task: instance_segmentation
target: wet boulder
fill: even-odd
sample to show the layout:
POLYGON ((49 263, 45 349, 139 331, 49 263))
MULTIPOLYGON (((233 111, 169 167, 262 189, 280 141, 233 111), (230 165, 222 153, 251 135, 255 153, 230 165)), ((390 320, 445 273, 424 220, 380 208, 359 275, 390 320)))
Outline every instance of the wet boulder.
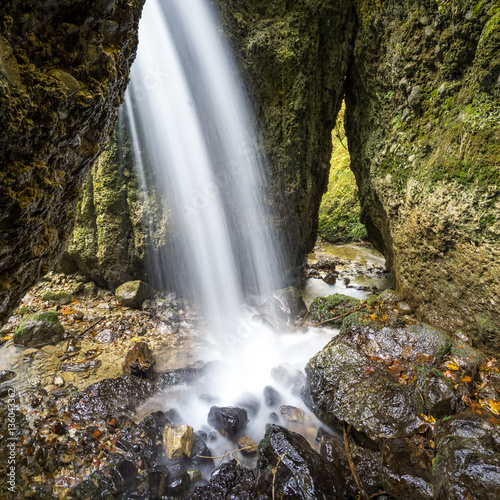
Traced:
MULTIPOLYGON (((360 493, 357 486, 351 471, 346 452, 343 437, 336 435, 324 434, 320 440, 320 456, 334 466, 340 476, 344 478, 345 498, 358 498, 360 493)), ((366 449, 350 443, 350 453, 355 467, 356 473, 365 491, 369 495, 373 495, 383 490, 381 485, 380 472, 381 453, 377 450, 366 449)))
POLYGON ((353 297, 341 294, 335 294, 325 297, 317 297, 312 303, 309 309, 309 317, 312 321, 317 323, 335 318, 355 309, 361 304, 361 301, 353 297))
POLYGON ((436 455, 434 462, 434 499, 439 500, 456 500, 470 498, 485 500, 492 500, 500 498, 500 419, 484 409, 481 414, 469 410, 449 418, 436 422, 435 429, 436 455))
POLYGON ((382 461, 381 474, 383 490, 399 500, 433 500, 432 472, 432 464, 433 454, 424 448, 421 448, 407 439, 389 439, 383 441, 382 450, 382 461))
POLYGON ((306 367, 313 411, 321 420, 330 425, 334 425, 341 421, 345 421, 374 440, 384 437, 410 436, 419 424, 418 410, 413 397, 413 391, 401 384, 392 376, 368 358, 346 343, 335 339, 311 359, 306 367))
POLYGON ((17 374, 15 372, 7 370, 3 370, 1 371, 0 372, 0 384, 7 382, 11 380, 16 377, 17 374))
POLYGON ((453 385, 444 375, 440 370, 423 365, 417 368, 417 382, 427 409, 435 418, 441 418, 454 414, 452 405, 455 395, 455 391, 453 385))
POLYGON ((260 443, 258 448, 259 458, 258 466, 261 474, 259 478, 259 492, 264 492, 271 498, 274 492, 278 492, 277 498, 283 498, 311 500, 330 500, 343 498, 343 479, 338 470, 330 463, 313 450, 305 438, 298 434, 277 425, 270 425, 264 438, 260 443))
POLYGON ((208 485, 196 488, 189 498, 192 500, 218 500, 225 499, 254 500, 260 498, 255 483, 255 476, 253 471, 239 465, 235 460, 232 460, 224 464, 213 472, 210 481, 208 485))
POLYGON ((227 437, 232 437, 239 433, 245 427, 248 422, 247 413, 245 409, 236 407, 220 407, 214 406, 210 408, 207 422, 218 431, 218 432, 227 437))
POLYGON ((138 342, 127 353, 123 366, 123 373, 145 378, 149 378, 152 374, 153 368, 156 362, 150 349, 147 343, 143 342, 138 342))
MULTIPOLYGON (((424 406, 414 385, 418 367, 436 368, 450 349, 451 339, 446 333, 425 324, 419 324, 397 327, 387 327, 385 321, 387 316, 379 317, 359 311, 345 318, 340 333, 320 352, 311 359, 306 367, 311 406, 318 417, 329 424, 334 425, 340 421, 345 421, 374 440, 386 437, 403 437, 411 435, 419 424, 424 406)), ((435 399, 431 406, 435 406, 439 401, 449 402, 449 394, 443 389, 443 394, 434 393, 435 399)))
POLYGON ((134 281, 130 281, 123 284, 117 288, 115 293, 117 300, 125 306, 136 308, 141 308, 144 301, 153 299, 154 295, 154 290, 147 284, 139 280, 134 281))
POLYGON ((62 337, 64 333, 64 328, 61 324, 58 319, 57 313, 53 311, 48 311, 32 315, 23 320, 14 335, 14 344, 21 345, 28 347, 40 347, 51 344, 56 344, 62 337))

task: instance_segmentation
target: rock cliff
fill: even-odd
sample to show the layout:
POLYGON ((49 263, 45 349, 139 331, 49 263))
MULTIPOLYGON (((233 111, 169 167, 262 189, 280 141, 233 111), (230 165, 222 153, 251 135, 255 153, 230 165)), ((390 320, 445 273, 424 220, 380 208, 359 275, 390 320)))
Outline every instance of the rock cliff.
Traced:
POLYGON ((25 292, 53 264, 73 226, 77 196, 86 172, 100 153, 114 126, 118 107, 127 83, 130 66, 134 58, 137 44, 137 25, 144 0, 99 0, 94 2, 57 0, 5 0, 0 10, 0 197, 0 320, 5 319, 25 292))
POLYGON ((356 1, 358 28, 353 59, 346 77, 346 125, 353 170, 360 190, 363 218, 372 239, 385 254, 399 290, 416 309, 421 319, 450 331, 465 329, 479 343, 493 347, 500 331, 500 109, 500 3, 456 0, 450 2, 432 1, 378 2, 356 1))

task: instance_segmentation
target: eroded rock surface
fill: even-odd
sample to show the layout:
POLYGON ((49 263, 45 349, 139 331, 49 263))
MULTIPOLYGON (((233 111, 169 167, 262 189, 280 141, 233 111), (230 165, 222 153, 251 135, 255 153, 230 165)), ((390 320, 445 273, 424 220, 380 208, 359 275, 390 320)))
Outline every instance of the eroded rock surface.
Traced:
POLYGON ((72 229, 78 193, 86 172, 98 156, 113 129, 117 111, 127 84, 130 67, 135 56, 137 41, 137 25, 143 0, 108 2, 80 2, 24 0, 15 2, 8 0, 0 8, 0 127, 2 131, 0 142, 0 234, 2 251, 0 257, 0 321, 6 318, 26 291, 55 261, 72 229))

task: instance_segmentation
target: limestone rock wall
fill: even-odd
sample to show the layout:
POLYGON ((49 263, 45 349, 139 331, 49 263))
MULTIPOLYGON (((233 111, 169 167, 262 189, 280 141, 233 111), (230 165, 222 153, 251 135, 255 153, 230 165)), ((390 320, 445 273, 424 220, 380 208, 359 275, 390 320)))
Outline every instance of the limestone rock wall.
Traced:
POLYGON ((354 11, 350 2, 311 0, 286 1, 242 0, 217 0, 229 40, 237 56, 240 68, 245 78, 262 136, 262 150, 269 160, 270 174, 269 196, 275 209, 275 223, 278 237, 284 244, 289 261, 288 266, 291 274, 295 274, 304 261, 304 257, 315 245, 317 230, 317 216, 322 195, 327 187, 330 160, 332 151, 331 134, 343 98, 345 76, 352 47, 355 25, 354 11))
POLYGON ((4 0, 0 8, 0 207, 0 321, 7 316, 25 292, 54 262, 73 227, 76 201, 85 174, 101 151, 114 126, 117 110, 127 83, 130 66, 134 58, 137 44, 137 28, 143 0, 98 0, 94 2, 57 0, 4 0))
POLYGON ((463 0, 390 2, 358 0, 356 6, 358 29, 353 60, 347 76, 346 114, 351 163, 360 191, 364 221, 372 238, 384 253, 395 276, 397 287, 415 307, 421 319, 451 331, 464 329, 474 336, 475 342, 495 347, 500 331, 500 156, 500 3, 489 1, 475 3, 463 0))

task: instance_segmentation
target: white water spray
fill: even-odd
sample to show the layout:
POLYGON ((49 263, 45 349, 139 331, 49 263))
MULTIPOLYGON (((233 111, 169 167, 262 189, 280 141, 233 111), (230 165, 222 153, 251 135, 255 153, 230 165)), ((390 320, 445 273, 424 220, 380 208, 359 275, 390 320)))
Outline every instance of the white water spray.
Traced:
POLYGON ((158 175, 177 233, 175 239, 182 243, 162 259, 164 264, 155 273, 169 273, 164 279, 195 299, 202 307, 211 329, 227 336, 233 334, 248 291, 261 299, 279 287, 280 265, 267 223, 268 217, 263 201, 264 165, 256 150, 255 134, 247 104, 231 58, 216 28, 216 19, 204 0, 147 0, 141 22, 139 51, 133 69, 127 100, 127 110, 133 140, 141 158, 136 159, 137 164, 148 164, 158 175))

